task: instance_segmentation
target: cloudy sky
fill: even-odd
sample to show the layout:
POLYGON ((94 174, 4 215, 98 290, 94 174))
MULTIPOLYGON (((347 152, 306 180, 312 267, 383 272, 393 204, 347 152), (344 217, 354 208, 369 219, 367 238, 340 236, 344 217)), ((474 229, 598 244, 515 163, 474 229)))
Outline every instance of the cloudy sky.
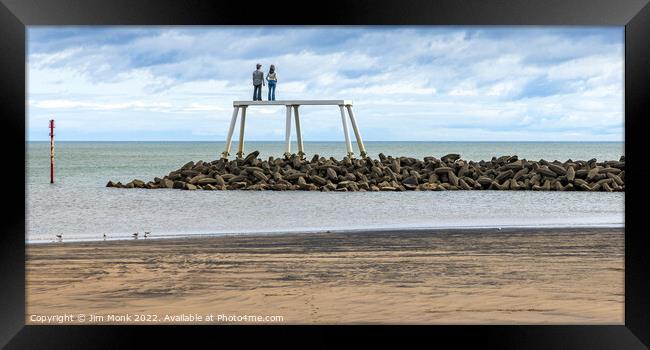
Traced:
MULTIPOLYGON (((33 27, 28 28, 27 78, 28 82, 28 140, 48 140, 47 120, 56 119, 58 140, 224 140, 232 113, 232 100, 250 100, 252 96, 251 74, 256 63, 276 65, 278 74, 277 99, 352 99, 364 140, 501 141, 623 141, 623 27, 210 27, 33 27)), ((336 107, 302 107, 301 112, 304 140, 342 140, 340 115, 336 107)), ((255 107, 248 110, 246 137, 250 140, 284 140, 284 107, 255 107)))

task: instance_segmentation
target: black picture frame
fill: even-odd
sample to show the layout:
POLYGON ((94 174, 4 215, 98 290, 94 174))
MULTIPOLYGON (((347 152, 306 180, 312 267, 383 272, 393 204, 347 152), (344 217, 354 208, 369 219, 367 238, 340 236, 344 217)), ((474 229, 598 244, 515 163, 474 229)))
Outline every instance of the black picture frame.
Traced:
POLYGON ((646 222, 644 203, 650 189, 644 182, 650 172, 643 167, 643 154, 647 149, 648 114, 650 97, 650 6, 647 0, 608 1, 604 0, 533 0, 526 1, 468 0, 429 1, 425 0, 369 0, 313 2, 260 3, 248 1, 151 1, 0 0, 0 104, 3 128, 1 140, 6 174, 13 178, 4 183, 0 271, 3 283, 0 289, 0 344, 9 348, 120 348, 149 344, 153 340, 195 339, 200 336, 222 341, 225 337, 235 336, 247 345, 259 341, 277 346, 296 339, 288 332, 297 330, 311 336, 310 342, 320 346, 330 342, 340 342, 344 338, 331 334, 367 335, 369 341, 387 344, 391 339, 406 348, 417 336, 433 345, 449 341, 457 348, 472 344, 503 349, 516 348, 550 349, 561 348, 608 349, 643 349, 650 346, 650 254, 645 253, 650 246, 644 226, 646 222), (102 326, 25 326, 25 186, 14 173, 25 163, 26 26, 38 25, 228 25, 245 24, 254 25, 570 25, 625 26, 625 148, 627 161, 625 207, 625 324, 596 326, 481 326, 353 327, 203 326, 199 327, 147 326, 114 327, 102 326), (263 10, 273 7, 273 17, 263 10), (395 330, 401 335, 395 338, 395 330))

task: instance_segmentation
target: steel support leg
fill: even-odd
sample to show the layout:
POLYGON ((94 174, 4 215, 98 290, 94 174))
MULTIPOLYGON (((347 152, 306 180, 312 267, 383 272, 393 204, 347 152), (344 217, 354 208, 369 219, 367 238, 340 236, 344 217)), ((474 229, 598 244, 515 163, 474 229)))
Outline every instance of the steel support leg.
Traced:
POLYGON ((245 106, 241 107, 241 116, 240 131, 238 145, 238 150, 237 157, 239 158, 243 158, 244 154, 244 133, 245 129, 246 115, 247 108, 248 107, 245 106))
POLYGON ((345 112, 344 107, 343 105, 340 105, 340 110, 342 121, 347 151, 348 156, 350 159, 354 158, 354 155, 351 144, 348 128, 345 112))
POLYGON ((302 138, 300 121, 299 114, 299 107, 300 106, 296 105, 294 107, 293 105, 294 111, 295 124, 297 139, 298 154, 301 158, 305 155, 304 151, 302 138))
POLYGON ((286 107, 286 126, 285 147, 285 156, 289 157, 291 154, 291 114, 292 106, 288 105, 286 107))
POLYGON ((227 136, 225 148, 224 152, 222 152, 222 158, 227 159, 230 154, 229 154, 231 146, 232 137, 237 118, 239 107, 234 107, 234 108, 228 134, 227 136))
POLYGON ((364 159, 367 155, 363 141, 361 135, 357 126, 351 104, 346 106, 349 115, 352 126, 360 152, 360 156, 364 159))

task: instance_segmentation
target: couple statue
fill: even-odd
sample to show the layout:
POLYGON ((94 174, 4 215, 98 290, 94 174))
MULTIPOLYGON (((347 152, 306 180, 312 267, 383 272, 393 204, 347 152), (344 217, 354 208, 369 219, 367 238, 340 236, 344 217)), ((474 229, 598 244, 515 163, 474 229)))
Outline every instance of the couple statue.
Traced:
MULTIPOLYGON (((262 86, 265 86, 264 80, 265 80, 263 71, 261 71, 262 64, 257 64, 256 67, 257 68, 253 73, 253 87, 254 85, 253 101, 262 101, 261 94, 262 86)), ((275 70, 275 66, 271 65, 268 73, 266 77, 266 82, 267 80, 269 86, 268 91, 268 101, 275 101, 275 92, 277 81, 277 74, 275 70)))

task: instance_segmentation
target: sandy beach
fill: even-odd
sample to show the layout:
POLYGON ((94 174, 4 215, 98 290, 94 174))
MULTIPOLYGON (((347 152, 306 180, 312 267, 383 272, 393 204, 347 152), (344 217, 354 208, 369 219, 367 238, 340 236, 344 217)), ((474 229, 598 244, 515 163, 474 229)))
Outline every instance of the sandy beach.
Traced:
POLYGON ((624 324, 624 228, 511 229, 437 230, 221 236, 169 239, 28 244, 26 250, 27 324, 42 324, 46 316, 84 314, 83 322, 76 317, 61 322, 65 324, 217 323, 222 324, 256 323, 246 319, 240 322, 216 321, 165 321, 165 316, 212 315, 237 315, 282 316, 282 320, 273 324, 624 324), (122 321, 107 315, 130 315, 122 321), (147 315, 136 320, 133 315, 147 315))

